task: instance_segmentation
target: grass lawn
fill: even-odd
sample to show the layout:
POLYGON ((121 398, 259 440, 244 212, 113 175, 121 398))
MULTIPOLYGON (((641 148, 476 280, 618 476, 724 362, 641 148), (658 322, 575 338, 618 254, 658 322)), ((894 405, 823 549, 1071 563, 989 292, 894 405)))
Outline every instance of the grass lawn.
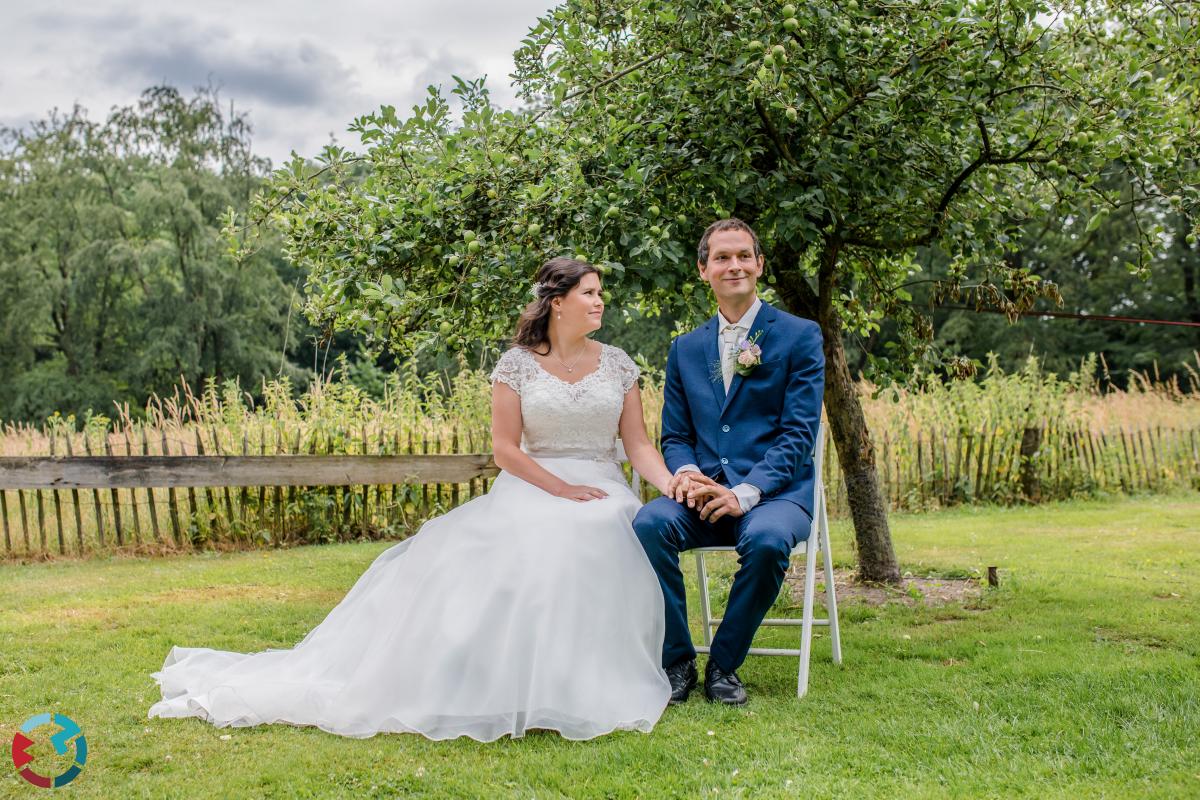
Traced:
MULTIPOLYGON (((196 719, 146 720, 158 690, 148 673, 158 669, 172 644, 247 651, 292 646, 330 610, 387 542, 359 543, 278 551, 0 566, 0 726, 5 748, 23 719, 45 710, 65 713, 81 725, 90 745, 87 766, 63 792, 79 797, 804 797, 1200 797, 1200 496, 1193 494, 1009 509, 973 508, 894 518, 894 537, 904 569, 920 574, 954 574, 999 565, 1002 586, 965 607, 848 606, 843 609, 844 666, 831 665, 827 636, 816 640, 809 697, 795 699, 795 660, 752 657, 740 672, 752 696, 746 709, 715 708, 696 695, 684 707, 670 708, 652 734, 622 733, 587 742, 568 742, 547 733, 482 745, 469 740, 435 743, 407 734, 348 740, 311 728, 280 726, 220 730, 196 719)), ((44 795, 18 777, 6 755, 0 797, 30 798, 44 795)), ((834 525, 837 563, 852 563, 849 527, 834 525)), ((787 647, 794 630, 766 629, 759 641, 787 647)), ((33 750, 43 773, 59 771, 50 746, 33 750)), ((732 561, 713 559, 718 591, 727 586, 732 561)), ((799 614, 782 595, 778 611, 799 614)))

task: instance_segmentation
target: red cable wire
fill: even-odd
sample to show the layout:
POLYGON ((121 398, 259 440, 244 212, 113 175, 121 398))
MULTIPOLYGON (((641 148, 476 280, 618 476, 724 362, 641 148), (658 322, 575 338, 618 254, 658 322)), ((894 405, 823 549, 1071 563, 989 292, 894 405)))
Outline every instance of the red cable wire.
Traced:
MULTIPOLYGON (((1107 321, 1188 327, 1200 328, 1200 322, 1161 320, 1145 319, 1103 315, 1076 314, 1064 312, 1040 311, 1018 311, 1017 314, 1021 316, 1043 316, 1089 320, 1107 321)), ((1007 314, 1004 311, 984 308, 980 309, 962 306, 943 305, 938 308, 969 311, 979 313, 1007 314)))

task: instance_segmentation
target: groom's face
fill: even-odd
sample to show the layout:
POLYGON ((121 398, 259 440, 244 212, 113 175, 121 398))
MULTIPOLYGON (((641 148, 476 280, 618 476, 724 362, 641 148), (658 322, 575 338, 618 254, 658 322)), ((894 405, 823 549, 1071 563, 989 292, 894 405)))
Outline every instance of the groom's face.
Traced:
POLYGON ((711 285, 718 301, 740 302, 755 295, 757 279, 762 275, 764 263, 762 255, 755 257, 753 237, 748 233, 740 230, 726 230, 712 233, 709 238, 708 262, 698 264, 701 277, 711 285))

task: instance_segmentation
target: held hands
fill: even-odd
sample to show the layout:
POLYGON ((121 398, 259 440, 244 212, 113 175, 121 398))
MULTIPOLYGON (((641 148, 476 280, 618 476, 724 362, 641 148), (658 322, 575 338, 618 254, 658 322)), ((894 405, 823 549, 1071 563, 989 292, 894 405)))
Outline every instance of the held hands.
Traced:
POLYGON ((689 508, 699 508, 699 514, 702 520, 714 522, 726 515, 739 517, 743 515, 740 502, 732 491, 699 472, 688 471, 672 477, 668 487, 668 494, 678 502, 687 504, 689 508))
POLYGON ((712 523, 727 515, 734 517, 740 517, 744 514, 739 500, 732 490, 710 480, 708 483, 694 483, 687 496, 688 507, 693 508, 699 507, 699 515, 701 519, 712 523))
POLYGON ((716 485, 714 481, 701 473, 689 470, 678 474, 671 477, 665 494, 682 504, 687 501, 688 493, 694 486, 705 485, 716 485))
POLYGON ((565 484, 555 493, 555 496, 580 502, 584 502, 596 499, 603 499, 608 497, 607 493, 598 488, 586 485, 577 485, 565 484))

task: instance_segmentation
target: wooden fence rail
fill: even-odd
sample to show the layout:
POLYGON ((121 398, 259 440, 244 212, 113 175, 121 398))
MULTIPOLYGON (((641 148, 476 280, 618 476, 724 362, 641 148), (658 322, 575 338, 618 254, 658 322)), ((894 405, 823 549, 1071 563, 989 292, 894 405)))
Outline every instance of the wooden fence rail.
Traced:
POLYGON ((0 457, 0 489, 70 489, 259 487, 264 486, 347 486, 404 483, 466 483, 480 477, 493 477, 500 471, 489 454, 440 454, 380 456, 348 455, 194 456, 120 456, 59 458, 49 457, 0 457))
POLYGON ((427 517, 482 494, 499 470, 489 454, 419 454, 393 455, 245 455, 0 457, 0 505, 5 555, 21 557, 101 551, 113 546, 139 548, 200 546, 221 543, 238 544, 342 540, 364 536, 375 538, 408 532, 427 517), (29 509, 35 504, 38 511, 35 525, 29 509), (53 503, 53 523, 44 512, 53 503))

